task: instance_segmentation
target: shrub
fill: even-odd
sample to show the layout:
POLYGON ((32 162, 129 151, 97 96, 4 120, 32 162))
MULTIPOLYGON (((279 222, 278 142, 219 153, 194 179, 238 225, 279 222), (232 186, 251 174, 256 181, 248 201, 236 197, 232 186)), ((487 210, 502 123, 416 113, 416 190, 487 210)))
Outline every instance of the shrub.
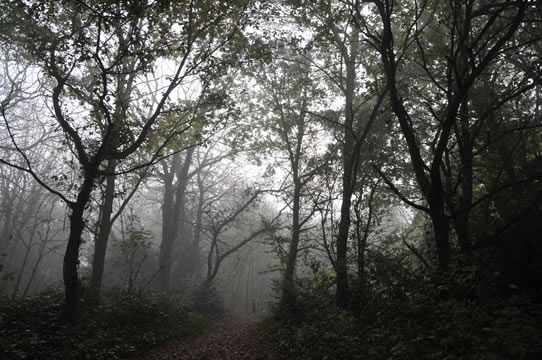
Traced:
POLYGON ((265 322, 266 333, 273 344, 277 354, 281 354, 284 359, 314 360, 319 359, 363 359, 359 356, 362 343, 359 337, 361 333, 360 325, 353 315, 338 308, 334 304, 333 284, 334 280, 334 273, 329 271, 319 271, 311 278, 297 279, 295 283, 295 303, 296 312, 295 317, 288 318, 288 314, 280 313, 281 308, 278 303, 272 310, 271 316, 265 322))
POLYGON ((204 316, 191 312, 187 306, 174 297, 166 296, 162 294, 143 291, 131 292, 120 290, 113 290, 103 293, 100 306, 84 309, 81 315, 80 325, 74 328, 65 327, 59 321, 63 296, 61 291, 52 289, 33 297, 19 298, 0 298, 0 359, 120 359, 138 350, 150 348, 173 338, 190 334, 210 325, 210 320, 204 316))
POLYGON ((193 309, 198 312, 211 315, 216 316, 222 315, 225 311, 225 309, 222 296, 216 287, 213 283, 205 282, 197 288, 192 295, 193 309))
POLYGON ((462 269, 445 277, 428 274, 420 280, 420 284, 411 284, 412 279, 404 274, 399 285, 386 278, 376 286, 366 287, 364 296, 357 296, 355 300, 363 303, 353 307, 362 311, 350 313, 337 308, 334 304, 332 281, 321 275, 296 282, 296 305, 303 310, 304 317, 290 320, 279 314, 266 320, 267 334, 279 354, 283 354, 283 359, 402 360, 418 359, 423 360, 471 360, 533 360, 542 358, 542 306, 530 303, 527 299, 517 296, 508 300, 481 297, 475 270, 462 269), (449 299, 444 300, 439 297, 439 286, 448 288, 449 299), (415 290, 411 295, 407 288, 415 290), (409 287, 402 286, 409 281, 409 287))

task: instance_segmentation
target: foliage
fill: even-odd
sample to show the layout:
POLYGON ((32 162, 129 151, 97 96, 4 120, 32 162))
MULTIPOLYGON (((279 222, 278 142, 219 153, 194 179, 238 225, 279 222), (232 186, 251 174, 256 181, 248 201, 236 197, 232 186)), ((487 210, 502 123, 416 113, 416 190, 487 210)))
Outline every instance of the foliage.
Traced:
POLYGON ((274 345, 275 352, 282 355, 284 359, 357 359, 357 354, 361 353, 362 344, 359 340, 360 325, 351 314, 342 310, 334 305, 334 297, 332 293, 333 288, 334 274, 325 271, 318 274, 311 279, 297 279, 295 285, 295 296, 296 304, 294 317, 290 318, 286 317, 286 313, 280 312, 280 307, 276 307, 272 312, 272 317, 268 318, 265 325, 266 334, 274 345))
POLYGON ((148 259, 149 255, 149 251, 153 242, 154 234, 146 229, 141 225, 137 216, 131 215, 128 219, 128 223, 126 231, 121 234, 121 238, 114 245, 117 250, 122 254, 122 262, 116 264, 126 286, 127 291, 130 293, 137 281, 143 265, 148 259))
MULTIPOLYGON (((0 264, 0 276, 10 276, 20 242, 26 249, 13 294, 17 294, 32 243, 26 239, 25 199, 2 194, 32 193, 31 177, 66 203, 70 231, 64 262, 65 301, 57 290, 29 298, 7 298, 0 300, 0 343, 7 358, 116 358, 192 329, 190 308, 167 295, 133 291, 143 265, 152 249, 153 234, 131 220, 116 248, 126 258, 128 287, 104 295, 101 306, 82 302, 78 272, 88 224, 99 221, 99 235, 109 232, 112 208, 116 206, 114 176, 136 171, 155 172, 163 183, 162 230, 158 270, 161 289, 169 292, 174 282, 184 293, 201 278, 201 265, 209 266, 204 284, 192 293, 192 309, 214 315, 224 312, 220 293, 213 285, 223 260, 257 238, 277 229, 276 253, 286 265, 278 290, 284 294, 267 326, 279 352, 289 359, 529 359, 542 358, 542 247, 539 239, 542 197, 542 126, 541 7, 531 1, 410 2, 401 0, 339 1, 328 0, 252 2, 243 0, 198 2, 81 0, 7 0, 0 4, 0 49, 5 55, 1 113, 6 133, 1 142, 0 164, 29 175, 18 179, 9 172, 0 174, 7 182, 0 194, 0 214, 4 213, 0 247, 9 250, 10 262, 0 264), (247 154, 267 166, 263 179, 251 165, 238 174, 231 172, 247 154), (297 260, 314 261, 313 277, 295 279, 297 260), (91 206, 97 185, 107 177, 106 190, 99 211, 91 206), (256 204, 266 200, 264 193, 279 194, 266 215, 256 204), (195 143, 212 144, 207 152, 190 146, 182 156, 180 150, 195 143), (10 229, 17 223, 25 224, 13 240, 10 229), (39 158, 59 158, 42 169, 39 158), (69 328, 58 321, 61 304, 69 328), (280 189, 264 189, 280 178, 280 189), (279 230, 279 218, 292 224, 279 230), (210 139, 222 131, 222 139, 210 139)), ((245 309, 254 298, 254 263, 247 260, 245 309)), ((142 188, 152 195, 156 182, 150 181, 142 188)), ((232 276, 236 280, 234 306, 242 277, 232 276)), ((37 222, 28 239, 40 234, 37 222)), ((104 257, 101 261, 93 270, 101 275, 104 257)), ((118 209, 119 216, 133 192, 118 209)), ((54 220, 52 212, 43 222, 54 220)))
MULTIPOLYGON (((489 360, 522 359, 539 359, 542 354, 542 307, 519 296, 504 299, 477 296, 487 293, 490 280, 484 278, 479 269, 458 270, 445 277, 427 270, 424 277, 409 276, 414 273, 392 256, 388 257, 380 256, 375 264, 371 264, 372 286, 365 288, 365 295, 356 297, 358 312, 348 312, 335 307, 330 275, 323 274, 297 282, 296 292, 298 304, 303 310, 302 320, 285 318, 277 313, 267 320, 267 335, 271 340, 277 353, 283 354, 283 359, 369 359, 373 360, 396 359, 470 359, 489 360), (441 299, 437 282, 441 284, 440 289, 447 288, 449 296, 446 300, 441 299), (403 266, 403 275, 395 277, 399 266, 403 266)), ((354 290, 357 284, 351 284, 354 290)))
POLYGON ((10 298, 5 297, 0 299, 0 358, 5 359, 120 359, 138 350, 156 346, 170 339, 191 334, 200 330, 210 324, 210 320, 205 316, 191 312, 189 308, 178 299, 160 294, 142 291, 129 293, 123 290, 112 290, 102 295, 102 303, 96 308, 86 308, 81 315, 80 326, 72 328, 68 327, 59 322, 63 298, 62 292, 56 289, 50 289, 32 297, 10 298))
POLYGON ((210 282, 205 282, 197 288, 192 295, 193 307, 196 311, 214 316, 218 316, 224 313, 225 309, 222 296, 214 283, 210 282))

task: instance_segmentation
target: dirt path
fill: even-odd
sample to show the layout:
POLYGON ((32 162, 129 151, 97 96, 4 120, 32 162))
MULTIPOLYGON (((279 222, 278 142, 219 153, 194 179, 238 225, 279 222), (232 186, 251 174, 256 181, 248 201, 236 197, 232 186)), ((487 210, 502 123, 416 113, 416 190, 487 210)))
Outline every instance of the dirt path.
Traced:
POLYGON ((249 360, 273 360, 270 347, 262 338, 261 329, 260 317, 254 314, 233 314, 227 319, 216 324, 201 334, 171 342, 162 347, 141 355, 129 359, 132 360, 157 360, 161 359, 168 360, 236 360, 246 359, 249 360))

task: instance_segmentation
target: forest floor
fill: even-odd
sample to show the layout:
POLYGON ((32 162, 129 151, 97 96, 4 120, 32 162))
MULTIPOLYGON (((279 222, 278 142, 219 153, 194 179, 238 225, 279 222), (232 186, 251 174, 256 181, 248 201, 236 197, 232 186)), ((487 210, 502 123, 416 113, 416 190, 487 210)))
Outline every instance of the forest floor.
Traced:
POLYGON ((218 322, 200 334, 172 341, 160 347, 130 358, 128 360, 156 360, 160 359, 169 360, 240 360, 244 359, 259 360, 271 360, 275 358, 271 352, 271 347, 263 338, 261 326, 261 315, 250 313, 235 313, 218 322))

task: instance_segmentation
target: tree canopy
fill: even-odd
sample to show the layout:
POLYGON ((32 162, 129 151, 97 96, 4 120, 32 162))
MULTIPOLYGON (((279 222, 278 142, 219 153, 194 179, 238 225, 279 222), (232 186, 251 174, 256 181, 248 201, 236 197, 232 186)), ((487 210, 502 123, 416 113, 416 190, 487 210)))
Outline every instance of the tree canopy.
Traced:
POLYGON ((252 307, 275 294, 277 306, 270 310, 278 324, 308 342, 323 329, 318 314, 342 337, 336 342, 354 350, 331 352, 328 358, 415 358, 426 349, 425 358, 466 358, 470 348, 480 358, 501 358, 480 344, 491 335, 519 341, 522 348, 510 356, 524 360, 540 354, 540 338, 526 336, 520 341, 505 328, 517 324, 518 334, 540 328, 539 308, 542 301, 540 223, 542 204, 542 36, 540 0, 469 0, 409 1, 404 0, 158 1, 10 0, 0 3, 0 111, 2 119, 0 142, 0 272, 7 296, 35 294, 62 278, 63 289, 62 322, 74 326, 89 308, 97 309, 102 289, 124 286, 131 295, 139 287, 189 299, 213 313, 229 303, 233 309, 252 307), (421 338, 412 339, 405 327, 410 321, 420 328, 421 338), (472 341, 459 336, 462 325, 475 335, 472 341), (367 338, 348 337, 360 329, 367 331, 367 338), (429 314, 440 319, 430 326, 429 314), (436 337, 453 345, 435 343, 436 337))

